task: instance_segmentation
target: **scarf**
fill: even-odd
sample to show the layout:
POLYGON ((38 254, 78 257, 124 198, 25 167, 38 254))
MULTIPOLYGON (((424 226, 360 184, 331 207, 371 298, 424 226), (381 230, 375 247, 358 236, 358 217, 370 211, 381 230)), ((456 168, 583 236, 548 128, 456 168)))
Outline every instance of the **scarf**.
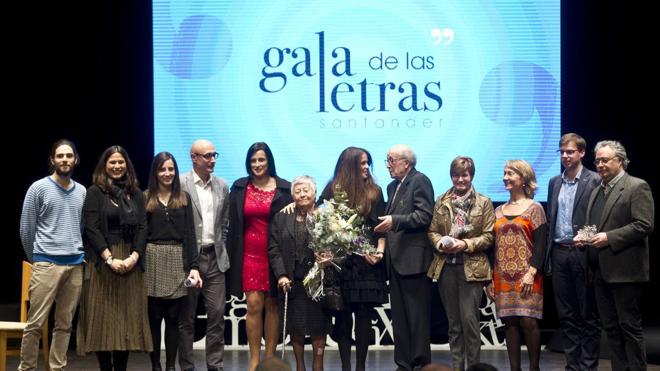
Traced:
POLYGON ((452 191, 451 197, 451 205, 453 213, 453 218, 450 232, 450 236, 456 238, 462 238, 466 233, 470 232, 473 228, 468 219, 468 215, 471 208, 474 197, 474 189, 472 188, 462 196, 461 196, 452 191))
POLYGON ((132 202, 126 189, 126 180, 115 180, 112 184, 109 190, 110 199, 118 205, 120 221, 120 228, 124 238, 129 238, 134 236, 138 223, 137 211, 133 202, 132 202))

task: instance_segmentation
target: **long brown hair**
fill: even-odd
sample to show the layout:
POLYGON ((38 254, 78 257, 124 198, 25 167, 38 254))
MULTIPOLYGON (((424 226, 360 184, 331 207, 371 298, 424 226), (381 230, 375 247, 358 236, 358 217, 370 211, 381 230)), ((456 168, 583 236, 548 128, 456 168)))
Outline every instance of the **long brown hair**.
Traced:
POLYGON ((338 184, 343 191, 347 193, 348 199, 348 206, 352 208, 359 208, 360 212, 364 217, 370 214, 372 202, 377 199, 379 191, 379 187, 375 185, 370 171, 366 179, 363 179, 360 164, 362 155, 366 154, 370 168, 372 167, 373 163, 371 155, 367 150, 356 147, 347 147, 340 155, 336 164, 333 178, 330 182, 333 191, 338 184))
POLYGON ((148 212, 152 212, 158 207, 158 186, 159 188, 158 174, 159 170, 167 160, 172 160, 175 172, 174 178, 171 187, 170 203, 168 206, 172 208, 178 208, 187 206, 188 201, 187 200, 186 193, 181 190, 178 166, 176 160, 172 154, 168 152, 159 152, 153 159, 151 166, 147 191, 145 193, 146 205, 146 209, 148 212))
POLYGON ((106 164, 108 160, 113 154, 118 153, 122 155, 126 163, 125 184, 125 189, 128 194, 133 195, 137 194, 139 191, 139 183, 136 176, 135 170, 126 150, 122 147, 118 145, 113 145, 104 151, 98 161, 93 173, 93 184, 97 186, 105 192, 109 192, 113 183, 111 178, 108 175, 106 171, 106 164))

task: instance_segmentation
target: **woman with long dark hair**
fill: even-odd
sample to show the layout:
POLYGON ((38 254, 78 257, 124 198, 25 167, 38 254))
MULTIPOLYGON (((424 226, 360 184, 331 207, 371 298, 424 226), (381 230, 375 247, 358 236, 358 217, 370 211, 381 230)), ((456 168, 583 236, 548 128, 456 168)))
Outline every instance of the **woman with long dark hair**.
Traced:
POLYGON ((268 255, 268 232, 274 215, 284 206, 292 202, 290 183, 277 176, 274 157, 268 145, 262 141, 251 145, 246 155, 245 166, 248 176, 236 180, 232 185, 229 198, 230 208, 229 215, 230 225, 228 250, 231 266, 229 273, 229 293, 240 298, 245 293, 247 304, 246 329, 250 353, 249 371, 254 370, 259 364, 262 333, 266 343, 266 357, 274 356, 278 335, 278 322, 277 283, 269 266, 268 255))
POLYGON ((134 168, 126 150, 120 146, 114 145, 105 150, 99 159, 93 174, 93 184, 88 190, 83 211, 87 246, 92 251, 88 253, 88 276, 83 285, 77 334, 78 353, 96 352, 100 370, 126 370, 129 351, 152 351, 152 340, 148 325, 146 284, 144 278, 144 260, 146 237, 146 218, 144 197, 139 188, 134 168))
MULTIPOLYGON (((354 254, 347 256, 340 274, 340 282, 346 309, 336 314, 335 325, 335 337, 338 342, 343 371, 351 370, 351 331, 353 327, 353 314, 355 314, 356 370, 365 370, 367 352, 370 341, 371 321, 375 314, 374 307, 382 304, 387 301, 386 275, 382 261, 385 247, 385 236, 371 232, 371 241, 378 249, 373 253, 362 256, 354 254)), ((334 197, 334 192, 337 188, 346 193, 349 207, 358 209, 370 231, 379 223, 378 217, 384 215, 385 205, 381 188, 374 181, 371 172, 373 162, 370 153, 363 148, 347 147, 340 155, 336 164, 333 177, 320 195, 319 204, 334 197)))
POLYGON ((186 278, 197 287, 201 287, 202 283, 198 270, 198 266, 192 203, 188 194, 181 189, 178 166, 172 154, 168 152, 160 152, 153 159, 150 172, 148 188, 145 193, 147 220, 147 241, 145 258, 149 322, 154 349, 150 355, 153 371, 160 371, 161 322, 165 319, 166 371, 174 371, 177 352, 179 314, 187 292, 184 282, 186 278))

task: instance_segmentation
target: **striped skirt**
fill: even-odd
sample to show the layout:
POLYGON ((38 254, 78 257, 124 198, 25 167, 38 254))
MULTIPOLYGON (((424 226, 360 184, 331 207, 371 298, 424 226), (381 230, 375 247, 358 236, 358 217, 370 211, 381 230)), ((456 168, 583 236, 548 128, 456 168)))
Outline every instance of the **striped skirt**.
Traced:
MULTIPOLYGON (((120 275, 115 273, 104 262, 96 266, 92 262, 88 262, 80 302, 79 317, 77 331, 77 352, 82 355, 89 352, 102 351, 144 351, 151 352, 153 348, 147 313, 147 289, 142 269, 137 264, 128 274, 120 275)), ((131 251, 129 243, 122 242, 108 247, 114 258, 123 259, 127 258, 131 251)))

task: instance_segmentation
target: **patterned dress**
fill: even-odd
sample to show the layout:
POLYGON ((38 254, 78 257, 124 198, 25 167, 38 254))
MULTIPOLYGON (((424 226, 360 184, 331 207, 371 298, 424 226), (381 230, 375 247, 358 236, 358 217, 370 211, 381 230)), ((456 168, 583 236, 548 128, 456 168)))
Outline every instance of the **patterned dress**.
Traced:
POLYGON ((244 207, 244 242, 243 263, 242 272, 243 272, 242 283, 244 292, 253 291, 263 291, 267 292, 270 290, 269 281, 268 248, 268 218, 272 200, 275 194, 275 188, 271 191, 263 191, 257 188, 250 182, 247 186, 244 207))
POLYGON ((524 212, 517 216, 504 215, 500 205, 495 211, 496 222, 494 227, 495 237, 495 251, 494 284, 496 311, 498 317, 523 316, 541 319, 543 306, 543 280, 541 269, 544 254, 546 217, 542 206, 537 202, 533 202, 524 212), (524 298, 520 295, 522 287, 522 278, 531 264, 539 269, 535 277, 531 294, 524 298))

